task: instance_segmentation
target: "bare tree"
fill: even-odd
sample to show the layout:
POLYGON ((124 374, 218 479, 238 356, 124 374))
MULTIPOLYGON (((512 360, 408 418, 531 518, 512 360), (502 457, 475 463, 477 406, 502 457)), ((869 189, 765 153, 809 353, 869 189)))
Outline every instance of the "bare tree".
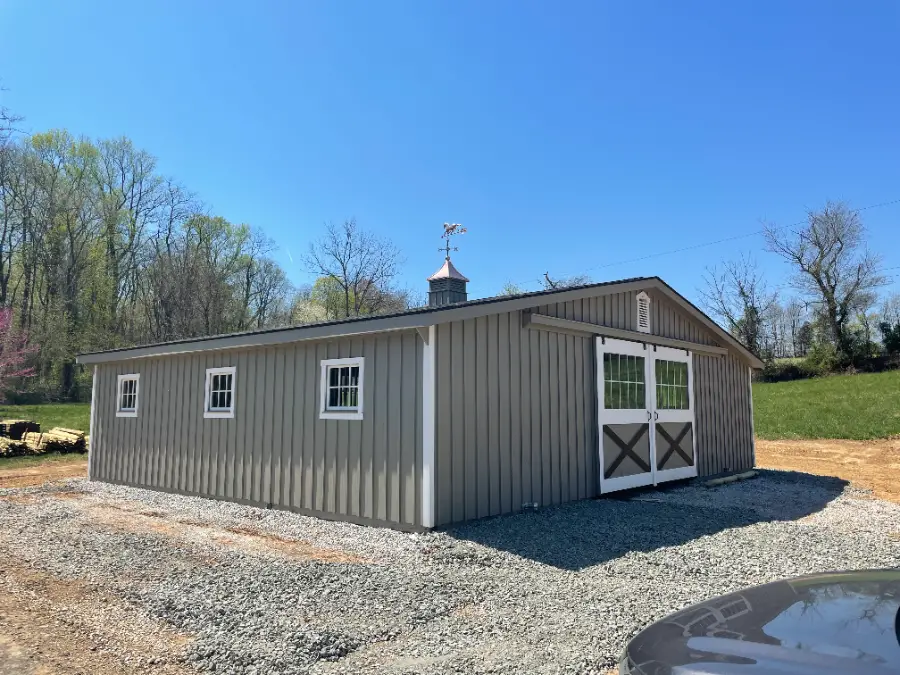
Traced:
POLYGON ((769 224, 764 227, 767 249, 779 255, 795 268, 794 286, 819 305, 838 353, 846 361, 852 353, 852 335, 848 325, 854 316, 869 309, 875 300, 875 289, 884 284, 886 279, 878 273, 880 258, 868 250, 865 240, 865 229, 857 211, 853 211, 845 203, 829 201, 822 210, 807 212, 807 223, 796 232, 769 224))
POLYGON ((592 280, 589 275, 584 274, 574 275, 567 277, 562 277, 554 280, 549 276, 549 272, 545 272, 543 282, 544 290, 557 290, 590 284, 592 280))
POLYGON ((736 261, 725 261, 721 270, 708 267, 703 277, 705 286, 700 292, 702 301, 707 310, 726 325, 727 330, 758 356, 764 355, 767 339, 767 321, 771 319, 777 300, 777 294, 769 290, 755 260, 745 255, 736 261))
POLYGON ((888 297, 884 298, 881 309, 881 321, 886 322, 892 326, 900 324, 900 293, 891 293, 888 297))
POLYGON ((328 311, 337 318, 384 313, 397 309, 395 302, 398 293, 393 285, 403 261, 400 252, 392 242, 360 229, 352 218, 340 225, 328 224, 325 233, 319 240, 312 243, 304 260, 307 271, 323 278, 338 296, 337 302, 329 302, 328 311))

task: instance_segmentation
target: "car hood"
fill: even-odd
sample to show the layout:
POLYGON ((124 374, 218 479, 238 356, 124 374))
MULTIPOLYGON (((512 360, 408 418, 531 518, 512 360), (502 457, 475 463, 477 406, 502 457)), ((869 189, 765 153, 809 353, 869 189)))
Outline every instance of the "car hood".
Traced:
POLYGON ((811 575, 754 587, 694 605, 651 625, 636 636, 627 646, 620 664, 621 675, 746 675, 779 674, 808 675, 830 673, 877 675, 900 672, 900 570, 865 570, 811 575))

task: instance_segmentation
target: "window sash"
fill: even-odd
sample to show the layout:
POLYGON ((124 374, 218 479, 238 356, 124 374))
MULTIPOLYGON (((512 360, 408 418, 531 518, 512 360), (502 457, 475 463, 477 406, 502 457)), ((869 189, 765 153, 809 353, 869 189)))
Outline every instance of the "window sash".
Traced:
POLYGON ((359 410, 360 368, 358 364, 326 366, 326 396, 325 411, 338 411, 355 412, 359 410))
POLYGON ((206 391, 207 402, 206 413, 233 413, 234 385, 234 370, 220 371, 211 370, 207 374, 207 393, 206 391))
POLYGON ((120 380, 119 401, 118 412, 135 412, 137 408, 137 378, 129 378, 120 380))

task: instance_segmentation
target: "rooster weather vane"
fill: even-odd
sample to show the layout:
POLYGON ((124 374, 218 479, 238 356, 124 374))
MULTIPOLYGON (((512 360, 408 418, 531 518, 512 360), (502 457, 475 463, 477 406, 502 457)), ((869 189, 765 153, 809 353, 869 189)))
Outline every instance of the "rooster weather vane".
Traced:
POLYGON ((458 247, 452 247, 450 243, 452 237, 466 233, 467 229, 458 223, 443 223, 444 231, 442 238, 445 239, 445 245, 437 250, 445 252, 445 259, 449 261, 451 251, 455 252, 459 250, 458 247))

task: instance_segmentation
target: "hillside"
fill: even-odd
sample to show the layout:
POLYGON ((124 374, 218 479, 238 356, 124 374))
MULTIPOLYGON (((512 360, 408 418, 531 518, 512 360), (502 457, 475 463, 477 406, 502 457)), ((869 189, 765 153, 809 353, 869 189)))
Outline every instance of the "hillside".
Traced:
POLYGON ((862 440, 888 437, 900 434, 900 370, 873 374, 843 375, 776 383, 753 383, 755 429, 757 437, 764 439, 800 439, 805 438, 862 440))

